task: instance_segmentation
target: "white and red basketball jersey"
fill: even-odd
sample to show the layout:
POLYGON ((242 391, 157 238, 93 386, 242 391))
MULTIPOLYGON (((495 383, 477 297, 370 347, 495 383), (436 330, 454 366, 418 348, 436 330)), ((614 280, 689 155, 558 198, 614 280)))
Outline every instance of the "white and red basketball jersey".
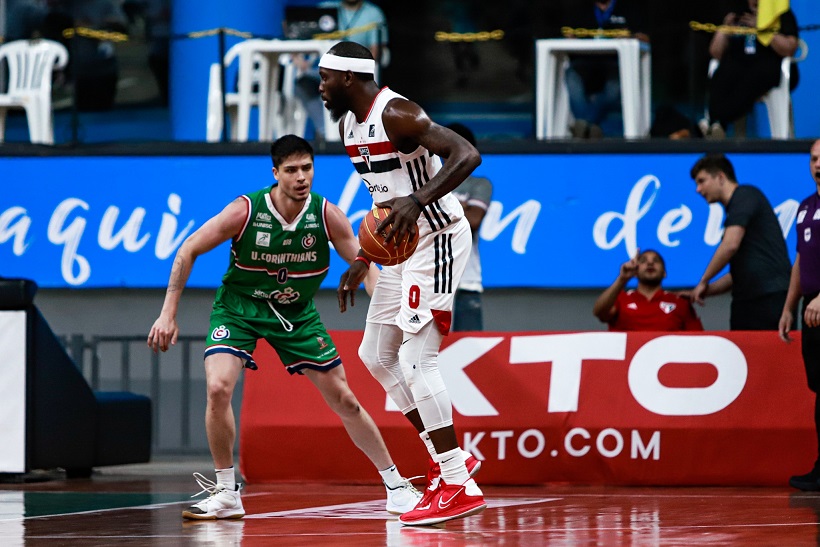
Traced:
MULTIPOLYGON (((384 86, 376 97, 364 121, 359 124, 353 112, 348 112, 344 120, 344 146, 355 168, 361 177, 375 203, 396 197, 407 196, 425 185, 441 168, 440 158, 421 146, 409 154, 400 153, 388 139, 382 119, 383 110, 391 99, 404 97, 384 86)), ((463 210, 456 197, 449 193, 424 208, 418 222, 420 236, 437 231, 459 220, 463 215, 463 210)))

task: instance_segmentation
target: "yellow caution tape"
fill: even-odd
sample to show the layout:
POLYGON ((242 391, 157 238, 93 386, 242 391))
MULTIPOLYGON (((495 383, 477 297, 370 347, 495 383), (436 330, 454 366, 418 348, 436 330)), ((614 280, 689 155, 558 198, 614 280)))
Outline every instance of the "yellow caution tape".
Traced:
POLYGON ((562 27, 561 31, 564 37, 576 37, 581 38, 594 37, 617 38, 627 38, 632 36, 631 32, 627 29, 592 29, 582 28, 562 27))
POLYGON ((72 38, 76 35, 77 36, 96 39, 104 41, 119 42, 124 42, 129 40, 128 35, 119 32, 99 30, 83 27, 78 27, 76 28, 67 28, 62 31, 62 36, 65 38, 72 38))
POLYGON ((747 35, 770 34, 777 31, 771 29, 763 30, 758 30, 752 27, 725 25, 717 25, 709 23, 701 23, 694 21, 690 21, 689 25, 692 30, 714 33, 719 32, 730 35, 747 35))
POLYGON ((492 30, 494 31, 470 32, 466 33, 446 32, 440 31, 435 33, 435 40, 442 42, 470 42, 496 40, 502 40, 504 37, 504 30, 492 30))

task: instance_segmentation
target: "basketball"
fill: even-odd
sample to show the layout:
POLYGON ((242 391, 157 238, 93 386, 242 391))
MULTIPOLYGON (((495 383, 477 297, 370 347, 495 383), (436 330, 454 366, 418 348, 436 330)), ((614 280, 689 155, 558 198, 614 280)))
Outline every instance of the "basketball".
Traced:
POLYGON ((389 245, 385 243, 385 232, 376 232, 376 227, 390 212, 390 208, 377 208, 368 212, 361 222, 358 234, 358 238, 363 254, 370 260, 384 266, 392 266, 402 263, 412 255, 418 245, 418 233, 411 242, 406 241, 397 247, 392 241, 389 245))

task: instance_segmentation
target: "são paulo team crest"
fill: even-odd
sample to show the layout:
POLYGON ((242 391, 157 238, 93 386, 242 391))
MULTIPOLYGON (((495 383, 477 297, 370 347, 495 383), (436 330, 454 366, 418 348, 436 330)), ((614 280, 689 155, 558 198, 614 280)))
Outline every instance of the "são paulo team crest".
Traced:
POLYGON ((211 337, 214 340, 222 340, 230 338, 230 333, 229 329, 222 325, 213 330, 211 337))
POLYGON ((672 312, 676 307, 677 306, 673 303, 665 302, 660 302, 659 306, 664 313, 668 314, 672 312))
POLYGON ((311 233, 309 233, 302 238, 302 244, 305 249, 309 249, 314 245, 316 241, 316 237, 311 233))
POLYGON ((358 147, 359 153, 362 158, 369 169, 370 167, 370 156, 369 147, 365 145, 358 147))

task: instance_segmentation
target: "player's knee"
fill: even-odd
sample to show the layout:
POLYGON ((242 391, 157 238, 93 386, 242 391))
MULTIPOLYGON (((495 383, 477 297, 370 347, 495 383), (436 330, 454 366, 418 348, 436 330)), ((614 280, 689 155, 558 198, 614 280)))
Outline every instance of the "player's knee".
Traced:
POLYGON ((379 367, 379 361, 378 357, 373 349, 369 347, 369 344, 367 348, 363 342, 358 349, 358 354, 360 359, 365 366, 372 372, 374 368, 379 367))
POLYGON ((355 395, 349 390, 345 390, 336 395, 332 400, 328 401, 331 409, 341 417, 346 418, 357 416, 361 411, 361 407, 355 395))
POLYGON ((399 351, 399 358, 405 381, 410 389, 415 392, 414 387, 417 385, 420 372, 419 364, 417 363, 415 359, 411 359, 406 352, 399 351))
POLYGON ((207 394, 208 402, 213 405, 224 406, 229 405, 231 401, 233 390, 231 383, 224 379, 220 378, 209 378, 207 381, 207 394))
POLYGON ((396 375, 391 372, 386 359, 381 356, 375 351, 371 349, 367 349, 363 345, 359 347, 359 357, 368 369, 373 377, 382 385, 384 389, 388 390, 396 386, 398 382, 396 375))

